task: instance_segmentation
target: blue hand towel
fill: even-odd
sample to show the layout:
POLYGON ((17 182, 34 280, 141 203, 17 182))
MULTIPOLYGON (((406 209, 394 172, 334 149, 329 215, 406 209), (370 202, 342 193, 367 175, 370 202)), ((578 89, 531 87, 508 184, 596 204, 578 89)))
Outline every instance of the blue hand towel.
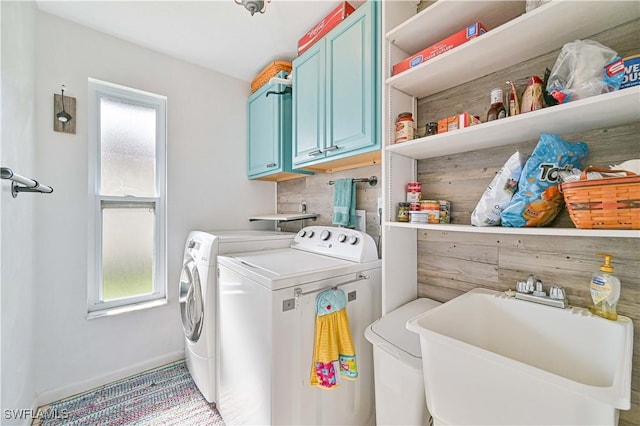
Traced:
POLYGON ((355 227, 356 221, 356 216, 355 212, 356 204, 356 194, 355 185, 352 178, 337 179, 334 184, 334 199, 333 224, 334 224, 346 227, 355 227))

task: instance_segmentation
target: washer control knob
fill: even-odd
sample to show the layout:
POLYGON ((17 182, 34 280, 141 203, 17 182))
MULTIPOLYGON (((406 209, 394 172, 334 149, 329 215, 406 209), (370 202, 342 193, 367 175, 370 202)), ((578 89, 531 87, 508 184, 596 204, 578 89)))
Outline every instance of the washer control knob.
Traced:
POLYGON ((304 237, 307 234, 305 230, 301 230, 298 232, 298 236, 300 237, 304 237))
POLYGON ((349 244, 354 245, 356 245, 359 241, 358 237, 354 235, 353 235, 349 237, 349 244))
POLYGON ((331 232, 327 230, 323 230, 320 236, 321 240, 325 241, 329 239, 331 235, 331 232))
POLYGON ((315 234, 315 232, 311 230, 308 233, 308 238, 312 238, 315 234))
POLYGON ((347 236, 344 234, 340 234, 338 237, 338 241, 341 243, 343 243, 347 240, 347 236))

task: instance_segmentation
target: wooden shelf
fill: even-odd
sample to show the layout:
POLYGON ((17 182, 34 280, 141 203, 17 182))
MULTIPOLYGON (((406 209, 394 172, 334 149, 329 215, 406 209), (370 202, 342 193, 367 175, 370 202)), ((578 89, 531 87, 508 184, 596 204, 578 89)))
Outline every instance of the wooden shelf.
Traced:
POLYGON ((428 224, 414 223, 392 222, 385 222, 385 226, 400 228, 411 228, 415 229, 454 232, 482 233, 489 234, 531 235, 538 236, 599 237, 640 238, 640 230, 611 230, 589 229, 565 228, 542 227, 538 228, 515 228, 495 226, 491 227, 477 227, 469 225, 447 224, 428 224))
MULTIPOLYGON (((565 43, 584 38, 640 17, 640 9, 636 1, 588 1, 554 0, 488 31, 483 35, 417 66, 386 80, 386 84, 409 95, 421 98, 465 83, 536 57, 562 47, 565 43)), ((515 6, 508 4, 520 2, 472 2, 449 0, 440 0, 411 19, 387 33, 387 39, 410 55, 452 34, 477 20, 482 22, 482 16, 488 16, 495 12, 508 13, 504 8, 515 6), (470 16, 478 16, 469 23, 470 16)))
POLYGON ((640 120, 640 86, 637 86, 609 93, 510 117, 466 128, 384 147, 387 151, 417 159, 431 158, 446 155, 513 144, 524 141, 537 139, 542 132, 562 134, 616 126, 640 120))

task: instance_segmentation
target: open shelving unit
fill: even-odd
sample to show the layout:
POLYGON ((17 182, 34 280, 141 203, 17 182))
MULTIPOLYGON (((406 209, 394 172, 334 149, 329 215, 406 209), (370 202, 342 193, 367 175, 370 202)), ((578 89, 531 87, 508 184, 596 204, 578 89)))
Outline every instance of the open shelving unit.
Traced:
POLYGON ((395 117, 402 111, 416 112, 417 100, 451 89, 560 49, 567 42, 587 38, 640 17, 638 2, 553 0, 525 13, 525 2, 482 0, 471 1, 439 0, 416 14, 410 2, 383 2, 383 23, 385 30, 383 65, 383 134, 385 138, 383 153, 383 196, 384 200, 382 249, 383 255, 383 314, 417 297, 417 231, 434 231, 481 234, 613 238, 640 238, 639 230, 605 230, 552 227, 534 228, 478 227, 465 224, 428 224, 395 222, 395 209, 398 203, 406 200, 406 183, 417 179, 417 161, 531 141, 539 138, 540 133, 570 134, 640 122, 640 87, 629 88, 470 127, 393 145, 395 117), (398 75, 390 75, 393 65, 474 22, 481 22, 488 28, 488 32, 398 75))
POLYGON ((625 124, 640 120, 640 86, 629 88, 552 107, 546 108, 445 133, 426 137, 407 142, 386 146, 386 151, 417 159, 423 159, 458 153, 507 145, 538 138, 542 130, 548 133, 569 133, 625 124))
POLYGON ((634 19, 640 16, 640 9, 635 1, 602 1, 585 3, 568 0, 556 0, 546 3, 530 12, 522 14, 494 28, 487 22, 508 18, 518 12, 518 7, 522 8, 522 2, 468 1, 440 0, 387 33, 387 41, 406 53, 407 57, 436 42, 448 34, 453 34, 474 21, 485 23, 489 27, 487 33, 417 66, 387 79, 386 84, 404 93, 420 98, 457 86, 561 47, 568 42, 584 38, 634 19))

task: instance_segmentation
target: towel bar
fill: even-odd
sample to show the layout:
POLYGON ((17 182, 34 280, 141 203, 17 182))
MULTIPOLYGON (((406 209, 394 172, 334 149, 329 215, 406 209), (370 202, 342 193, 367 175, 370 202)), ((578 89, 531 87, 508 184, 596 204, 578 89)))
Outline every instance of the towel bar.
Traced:
MULTIPOLYGON (((370 186, 373 186, 377 185, 378 180, 377 176, 372 176, 368 178, 356 178, 352 180, 355 182, 368 182, 370 186)), ((332 180, 327 183, 330 185, 334 185, 335 181, 332 180)))
POLYGON ((11 190, 13 198, 16 198, 19 192, 28 192, 51 193, 53 192, 53 188, 49 186, 43 185, 33 179, 26 178, 14 173, 10 168, 2 167, 0 170, 0 178, 10 180, 12 181, 11 190))

